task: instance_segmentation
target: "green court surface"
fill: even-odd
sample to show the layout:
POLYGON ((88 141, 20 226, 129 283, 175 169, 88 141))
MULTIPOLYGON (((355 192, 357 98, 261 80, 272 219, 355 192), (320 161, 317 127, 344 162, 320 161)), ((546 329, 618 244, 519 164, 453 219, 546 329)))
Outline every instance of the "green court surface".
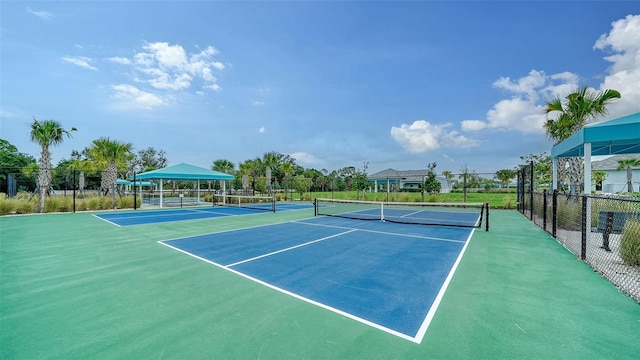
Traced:
POLYGON ((418 359, 633 359, 640 355, 640 306, 515 211, 491 211, 491 232, 476 230, 422 343, 416 344, 274 290, 161 245, 158 241, 238 228, 302 219, 312 216, 313 209, 125 227, 116 227, 87 213, 0 217, 0 359, 418 359))

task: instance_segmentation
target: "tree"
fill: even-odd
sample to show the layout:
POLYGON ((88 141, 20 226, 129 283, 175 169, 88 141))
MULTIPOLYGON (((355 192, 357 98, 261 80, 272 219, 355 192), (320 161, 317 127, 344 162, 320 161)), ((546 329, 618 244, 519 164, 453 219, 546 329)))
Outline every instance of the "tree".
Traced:
POLYGON ((303 196, 305 192, 307 192, 310 188, 312 184, 312 179, 310 178, 305 177, 304 175, 300 174, 301 175, 297 175, 293 178, 294 180, 294 187, 299 194, 301 199, 302 199, 303 196))
MULTIPOLYGON (((599 92, 587 87, 583 87, 563 98, 557 97, 547 103, 544 111, 547 116, 547 120, 544 125, 547 135, 558 143, 566 139, 592 121, 607 114, 607 105, 616 99, 622 97, 618 91, 609 89, 599 92), (549 118, 550 113, 560 113, 555 119, 549 118)), ((582 177, 582 160, 577 157, 569 160, 570 171, 569 172, 570 182, 573 188, 572 191, 577 191, 580 187, 580 181, 582 177)), ((564 167, 564 161, 559 161, 559 167, 564 167)))
MULTIPOLYGON (((536 189, 544 185, 548 185, 552 180, 552 163, 551 156, 544 153, 540 154, 532 154, 525 156, 519 156, 523 163, 520 168, 529 166, 533 161, 534 184, 531 184, 532 189, 536 189)), ((559 186, 561 186, 564 182, 566 172, 559 166, 558 171, 559 186)))
POLYGON ((628 159, 618 160, 618 166, 617 170, 626 170, 628 192, 633 194, 632 177, 632 168, 635 167, 640 167, 640 159, 635 159, 632 158, 628 159))
POLYGON ((243 194, 247 195, 250 188, 253 189, 252 182, 253 184, 253 176, 255 165, 254 161, 250 160, 246 160, 245 162, 239 164, 239 170, 236 174, 236 184, 240 183, 243 190, 243 194))
POLYGON ((137 152, 136 156, 132 159, 130 168, 137 173, 150 171, 163 168, 167 166, 167 162, 166 153, 164 150, 157 150, 151 146, 146 149, 144 149, 137 152))
MULTIPOLYGON (((284 162, 286 163, 281 164, 279 170, 284 174, 285 190, 285 194, 288 190, 289 186, 289 180, 294 170, 294 166, 293 163, 289 162, 284 162)), ((286 195, 285 195, 285 199, 286 199, 286 195)))
POLYGON ((65 137, 71 137, 71 131, 76 131, 75 127, 68 131, 63 129, 61 124, 54 120, 47 120, 39 121, 34 118, 31 126, 30 139, 34 142, 38 143, 41 147, 41 155, 39 161, 38 181, 37 181, 39 193, 38 212, 44 212, 45 197, 51 185, 51 154, 48 148, 53 145, 58 145, 62 143, 65 137))
POLYGON ((450 171, 446 170, 442 172, 442 174, 445 178, 447 182, 447 184, 450 190, 452 187, 452 183, 455 177, 455 175, 450 171))
POLYGON ((592 174, 592 180, 595 186, 597 191, 601 191, 602 189, 602 182, 606 179, 606 175, 608 175, 603 171, 593 171, 592 174))
POLYGON ((5 190, 7 186, 6 181, 6 174, 11 173, 14 178, 20 183, 20 182, 24 183, 24 177, 21 170, 31 164, 36 163, 36 159, 30 155, 19 152, 17 148, 6 140, 0 138, 0 192, 5 190))
POLYGON ((104 196, 111 194, 113 197, 115 207, 115 187, 117 179, 117 173, 118 169, 126 171, 128 162, 134 157, 132 152, 133 144, 122 142, 116 140, 112 140, 107 137, 102 137, 92 142, 92 146, 89 150, 90 158, 98 168, 102 170, 101 183, 101 191, 104 196))
POLYGON ((441 184, 437 178, 435 169, 438 163, 434 162, 427 164, 427 171, 423 187, 424 192, 431 194, 438 194, 441 190, 441 184))
POLYGON ((354 185, 357 191, 356 199, 359 200, 359 195, 360 191, 363 191, 363 197, 365 197, 364 192, 368 186, 369 185, 368 180, 367 172, 368 168, 368 162, 364 162, 363 164, 363 168, 361 171, 357 170, 353 176, 353 179, 354 185))
POLYGON ((514 170, 510 169, 501 169, 496 172, 495 177, 500 181, 500 185, 503 189, 507 187, 510 180, 512 179, 516 176, 516 172, 514 170))
MULTIPOLYGON (((214 161, 212 166, 211 169, 215 171, 221 172, 227 174, 233 174, 235 167, 234 163, 228 160, 224 159, 219 159, 214 161)), ((225 180, 219 180, 220 188, 222 190, 223 186, 225 180)))

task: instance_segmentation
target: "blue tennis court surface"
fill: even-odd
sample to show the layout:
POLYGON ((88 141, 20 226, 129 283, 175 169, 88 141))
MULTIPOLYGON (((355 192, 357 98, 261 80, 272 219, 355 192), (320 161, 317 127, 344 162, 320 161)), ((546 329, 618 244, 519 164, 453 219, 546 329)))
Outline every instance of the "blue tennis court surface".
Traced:
POLYGON ((164 241, 162 244, 241 275, 275 289, 414 342, 420 342, 473 231, 467 228, 435 227, 362 221, 328 217, 318 217, 308 220, 277 224, 164 241))
MULTIPOLYGON (((261 213, 269 213, 268 209, 263 210, 257 209, 233 207, 215 206, 217 207, 205 207, 157 210, 139 210, 130 212, 126 212, 95 214, 96 217, 118 226, 127 226, 169 222, 201 219, 261 213)), ((281 211, 305 209, 309 209, 313 207, 310 203, 282 203, 276 205, 277 211, 281 211)))

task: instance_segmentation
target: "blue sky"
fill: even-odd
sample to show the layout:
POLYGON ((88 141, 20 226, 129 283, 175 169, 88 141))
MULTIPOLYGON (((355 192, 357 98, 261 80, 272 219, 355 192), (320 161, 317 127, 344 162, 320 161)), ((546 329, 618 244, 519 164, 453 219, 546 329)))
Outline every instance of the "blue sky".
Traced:
POLYGON ((517 166, 521 156, 549 151, 553 143, 544 136, 542 107, 555 95, 565 95, 579 86, 620 90, 623 99, 610 106, 609 119, 640 111, 640 1, 528 1, 294 2, 154 2, 26 2, 1 1, 0 137, 18 147, 19 151, 39 157, 39 147, 28 139, 31 118, 57 120, 67 128, 76 127, 73 137, 52 150, 54 163, 102 136, 133 143, 136 151, 150 147, 166 151, 170 165, 185 162, 209 168, 215 159, 228 159, 236 164, 275 151, 293 156, 302 167, 332 170, 368 163, 369 173, 391 168, 402 170, 426 168, 426 163, 438 162, 437 172, 448 170, 457 173, 464 164, 479 174, 517 166))

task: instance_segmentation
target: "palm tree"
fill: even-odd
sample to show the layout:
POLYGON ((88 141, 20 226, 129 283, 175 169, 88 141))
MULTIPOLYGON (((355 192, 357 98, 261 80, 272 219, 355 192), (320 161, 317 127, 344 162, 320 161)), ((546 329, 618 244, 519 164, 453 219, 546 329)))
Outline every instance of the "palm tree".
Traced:
POLYGON ((455 176, 451 171, 446 170, 442 172, 442 174, 445 178, 446 179, 449 190, 451 189, 453 180, 454 180, 455 176))
POLYGON ((285 162, 280 165, 280 171, 284 174, 285 190, 285 200, 286 198, 286 194, 289 188, 289 181, 290 177, 294 170, 294 164, 290 162, 285 162))
MULTIPOLYGON (((232 174, 234 171, 235 167, 234 163, 228 160, 224 159, 219 159, 214 161, 212 166, 211 169, 215 171, 221 172, 227 174, 232 174)), ((224 184, 225 180, 219 180, 219 188, 220 190, 224 189, 224 184)))
MULTIPOLYGON (((547 135, 558 143, 566 139, 592 121, 607 114, 607 105, 613 101, 622 97, 618 91, 609 89, 599 92, 587 87, 583 87, 563 98, 557 97, 547 103, 544 111, 547 116, 547 120, 544 125, 547 135), (558 112, 561 114, 555 119, 550 119, 548 114, 558 112)), ((573 158, 569 160, 570 168, 569 176, 576 192, 579 189, 582 176, 582 160, 579 158, 573 158)), ((565 162, 561 162, 558 167, 563 167, 565 162)))
POLYGON ((632 168, 635 167, 640 167, 640 159, 635 159, 632 158, 628 159, 618 160, 618 166, 617 170, 625 170, 626 168, 627 182, 628 193, 633 193, 632 178, 632 168))
POLYGON ((72 131, 76 131, 75 127, 68 131, 63 129, 60 123, 54 120, 47 120, 39 121, 34 118, 31 126, 30 139, 41 146, 41 156, 39 160, 38 182, 37 182, 39 193, 38 212, 44 212, 45 197, 51 185, 51 154, 49 150, 49 146, 54 145, 58 145, 62 143, 65 136, 70 137, 72 131))
POLYGON ((603 171, 593 171, 592 174, 592 180, 594 183, 596 187, 596 191, 601 191, 602 189, 602 184, 606 179, 607 174, 603 171))
POLYGON ((113 198, 115 207, 115 188, 117 177, 117 173, 118 169, 126 169, 128 161, 132 159, 134 155, 132 152, 133 145, 130 143, 126 143, 115 140, 112 140, 107 137, 102 137, 92 142, 92 146, 89 150, 90 156, 96 166, 102 170, 101 183, 101 191, 104 196, 111 194, 113 198))
POLYGON ((236 173, 236 178, 242 179, 241 180, 243 192, 243 195, 248 195, 249 189, 253 180, 253 175, 255 172, 255 163, 251 160, 247 160, 239 165, 239 170, 237 174, 236 173))

